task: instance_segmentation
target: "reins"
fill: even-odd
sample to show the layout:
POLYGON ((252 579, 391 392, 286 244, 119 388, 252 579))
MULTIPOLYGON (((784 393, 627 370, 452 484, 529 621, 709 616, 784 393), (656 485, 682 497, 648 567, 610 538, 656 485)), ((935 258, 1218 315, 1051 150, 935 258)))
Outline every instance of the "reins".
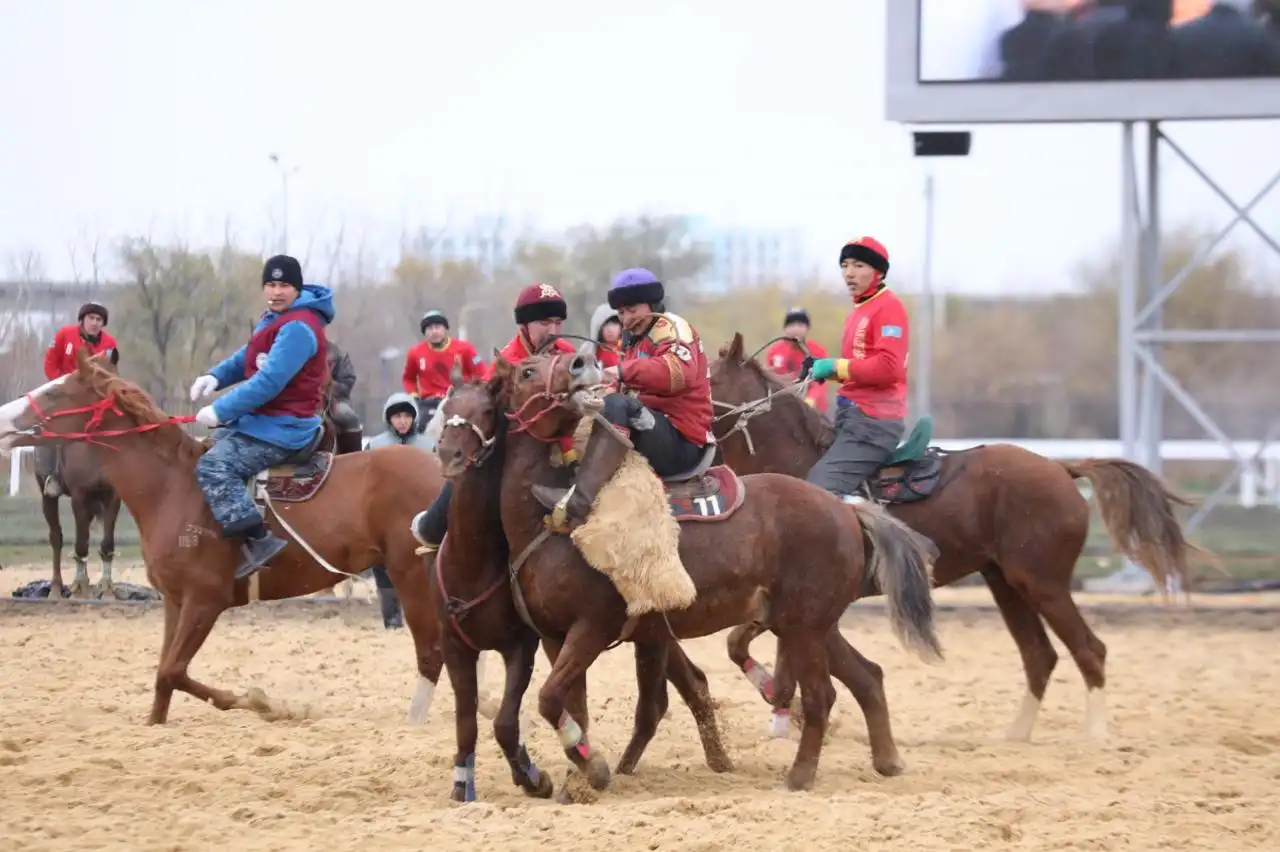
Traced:
POLYGON ((196 417, 188 415, 169 416, 162 422, 143 424, 121 429, 98 429, 108 412, 124 417, 113 391, 97 402, 87 406, 45 413, 32 393, 25 394, 25 400, 39 418, 35 424, 19 433, 43 439, 58 439, 76 441, 101 446, 116 452, 120 448, 96 439, 117 437, 148 432, 167 426, 194 422, 196 417), (46 428, 47 424, 60 417, 72 416, 80 414, 91 414, 82 432, 53 432, 46 428))

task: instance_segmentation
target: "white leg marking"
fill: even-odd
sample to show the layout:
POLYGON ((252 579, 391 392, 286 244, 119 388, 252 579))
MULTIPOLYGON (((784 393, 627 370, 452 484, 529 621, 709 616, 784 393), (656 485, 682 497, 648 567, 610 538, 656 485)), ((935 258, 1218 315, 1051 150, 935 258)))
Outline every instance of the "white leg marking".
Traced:
POLYGON ((1105 741, 1108 737, 1108 729, 1104 690, 1101 687, 1097 689, 1089 689, 1087 693, 1086 728, 1089 737, 1096 741, 1105 741))
POLYGON ((1036 722, 1041 705, 1041 701, 1028 691, 1024 694, 1018 715, 1008 729, 1006 736, 1009 741, 1030 742, 1033 729, 1036 722))
POLYGON ((772 712, 769 729, 769 734, 771 738, 788 738, 790 729, 790 711, 785 709, 781 710, 776 709, 772 712))
POLYGON ((417 687, 408 712, 408 723, 413 724, 423 724, 427 717, 432 701, 435 689, 435 684, 431 683, 426 677, 419 675, 417 687))
POLYGON ((478 712, 484 717, 491 720, 496 717, 498 710, 498 702, 491 698, 484 683, 485 659, 496 652, 482 652, 478 655, 476 671, 478 712))

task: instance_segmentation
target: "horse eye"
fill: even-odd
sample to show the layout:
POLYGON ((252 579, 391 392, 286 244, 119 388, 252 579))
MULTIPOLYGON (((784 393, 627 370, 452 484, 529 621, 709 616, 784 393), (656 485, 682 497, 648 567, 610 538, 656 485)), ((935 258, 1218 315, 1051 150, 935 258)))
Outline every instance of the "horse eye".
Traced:
POLYGON ((536 372, 535 368, 531 367, 526 367, 522 372, 522 378, 527 380, 535 377, 536 372))

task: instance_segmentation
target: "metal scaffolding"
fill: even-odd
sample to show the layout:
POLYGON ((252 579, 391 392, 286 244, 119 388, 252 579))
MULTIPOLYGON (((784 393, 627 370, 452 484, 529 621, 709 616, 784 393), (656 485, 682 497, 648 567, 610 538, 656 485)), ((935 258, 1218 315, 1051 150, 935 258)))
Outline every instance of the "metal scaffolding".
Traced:
POLYGON ((1122 261, 1119 294, 1119 359, 1118 370, 1120 435, 1125 457, 1160 473, 1162 468, 1161 447, 1165 393, 1178 402, 1212 439, 1221 442, 1236 468, 1196 511, 1185 526, 1194 530, 1243 475, 1258 476, 1262 454, 1268 443, 1280 437, 1280 420, 1275 420, 1253 456, 1242 456, 1235 450, 1232 440, 1195 399, 1161 364, 1160 345, 1170 343, 1239 343, 1280 342, 1280 329, 1164 329, 1163 305, 1240 222, 1248 226, 1279 256, 1280 244, 1250 217, 1253 210, 1280 181, 1279 170, 1246 205, 1239 205, 1180 147, 1163 132, 1159 122, 1149 120, 1141 164, 1144 173, 1140 182, 1135 122, 1123 122, 1122 163, 1122 261), (1161 262, 1159 165, 1162 146, 1174 153, 1236 213, 1175 276, 1165 282, 1161 262))

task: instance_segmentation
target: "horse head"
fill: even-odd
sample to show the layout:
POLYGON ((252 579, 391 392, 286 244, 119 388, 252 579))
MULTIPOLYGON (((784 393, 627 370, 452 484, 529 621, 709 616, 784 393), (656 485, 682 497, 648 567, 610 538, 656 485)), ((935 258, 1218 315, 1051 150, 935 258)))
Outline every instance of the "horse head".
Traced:
POLYGON ((735 332, 731 341, 719 349, 718 357, 710 366, 710 388, 712 397, 724 406, 739 406, 767 396, 775 382, 771 382, 763 367, 753 358, 745 355, 744 340, 741 332, 735 332))
POLYGON ((90 356, 83 348, 77 354, 77 370, 48 382, 0 407, 0 452, 6 452, 14 447, 32 446, 43 440, 55 440, 61 437, 79 436, 124 425, 126 416, 116 403, 115 393, 123 383, 116 374, 115 361, 104 353, 90 356))
POLYGON ((509 417, 516 425, 512 432, 526 432, 541 441, 548 442, 571 435, 582 418, 600 410, 603 404, 599 390, 606 378, 595 357, 593 344, 585 344, 574 354, 559 352, 532 356, 514 365, 500 358, 494 364, 495 381, 500 382, 508 399, 509 417))
POLYGON ((505 418, 498 416, 503 408, 501 379, 486 381, 455 384, 441 404, 439 414, 442 420, 442 426, 435 450, 442 464, 443 475, 450 479, 456 478, 469 468, 481 466, 491 457, 505 433, 505 418))

